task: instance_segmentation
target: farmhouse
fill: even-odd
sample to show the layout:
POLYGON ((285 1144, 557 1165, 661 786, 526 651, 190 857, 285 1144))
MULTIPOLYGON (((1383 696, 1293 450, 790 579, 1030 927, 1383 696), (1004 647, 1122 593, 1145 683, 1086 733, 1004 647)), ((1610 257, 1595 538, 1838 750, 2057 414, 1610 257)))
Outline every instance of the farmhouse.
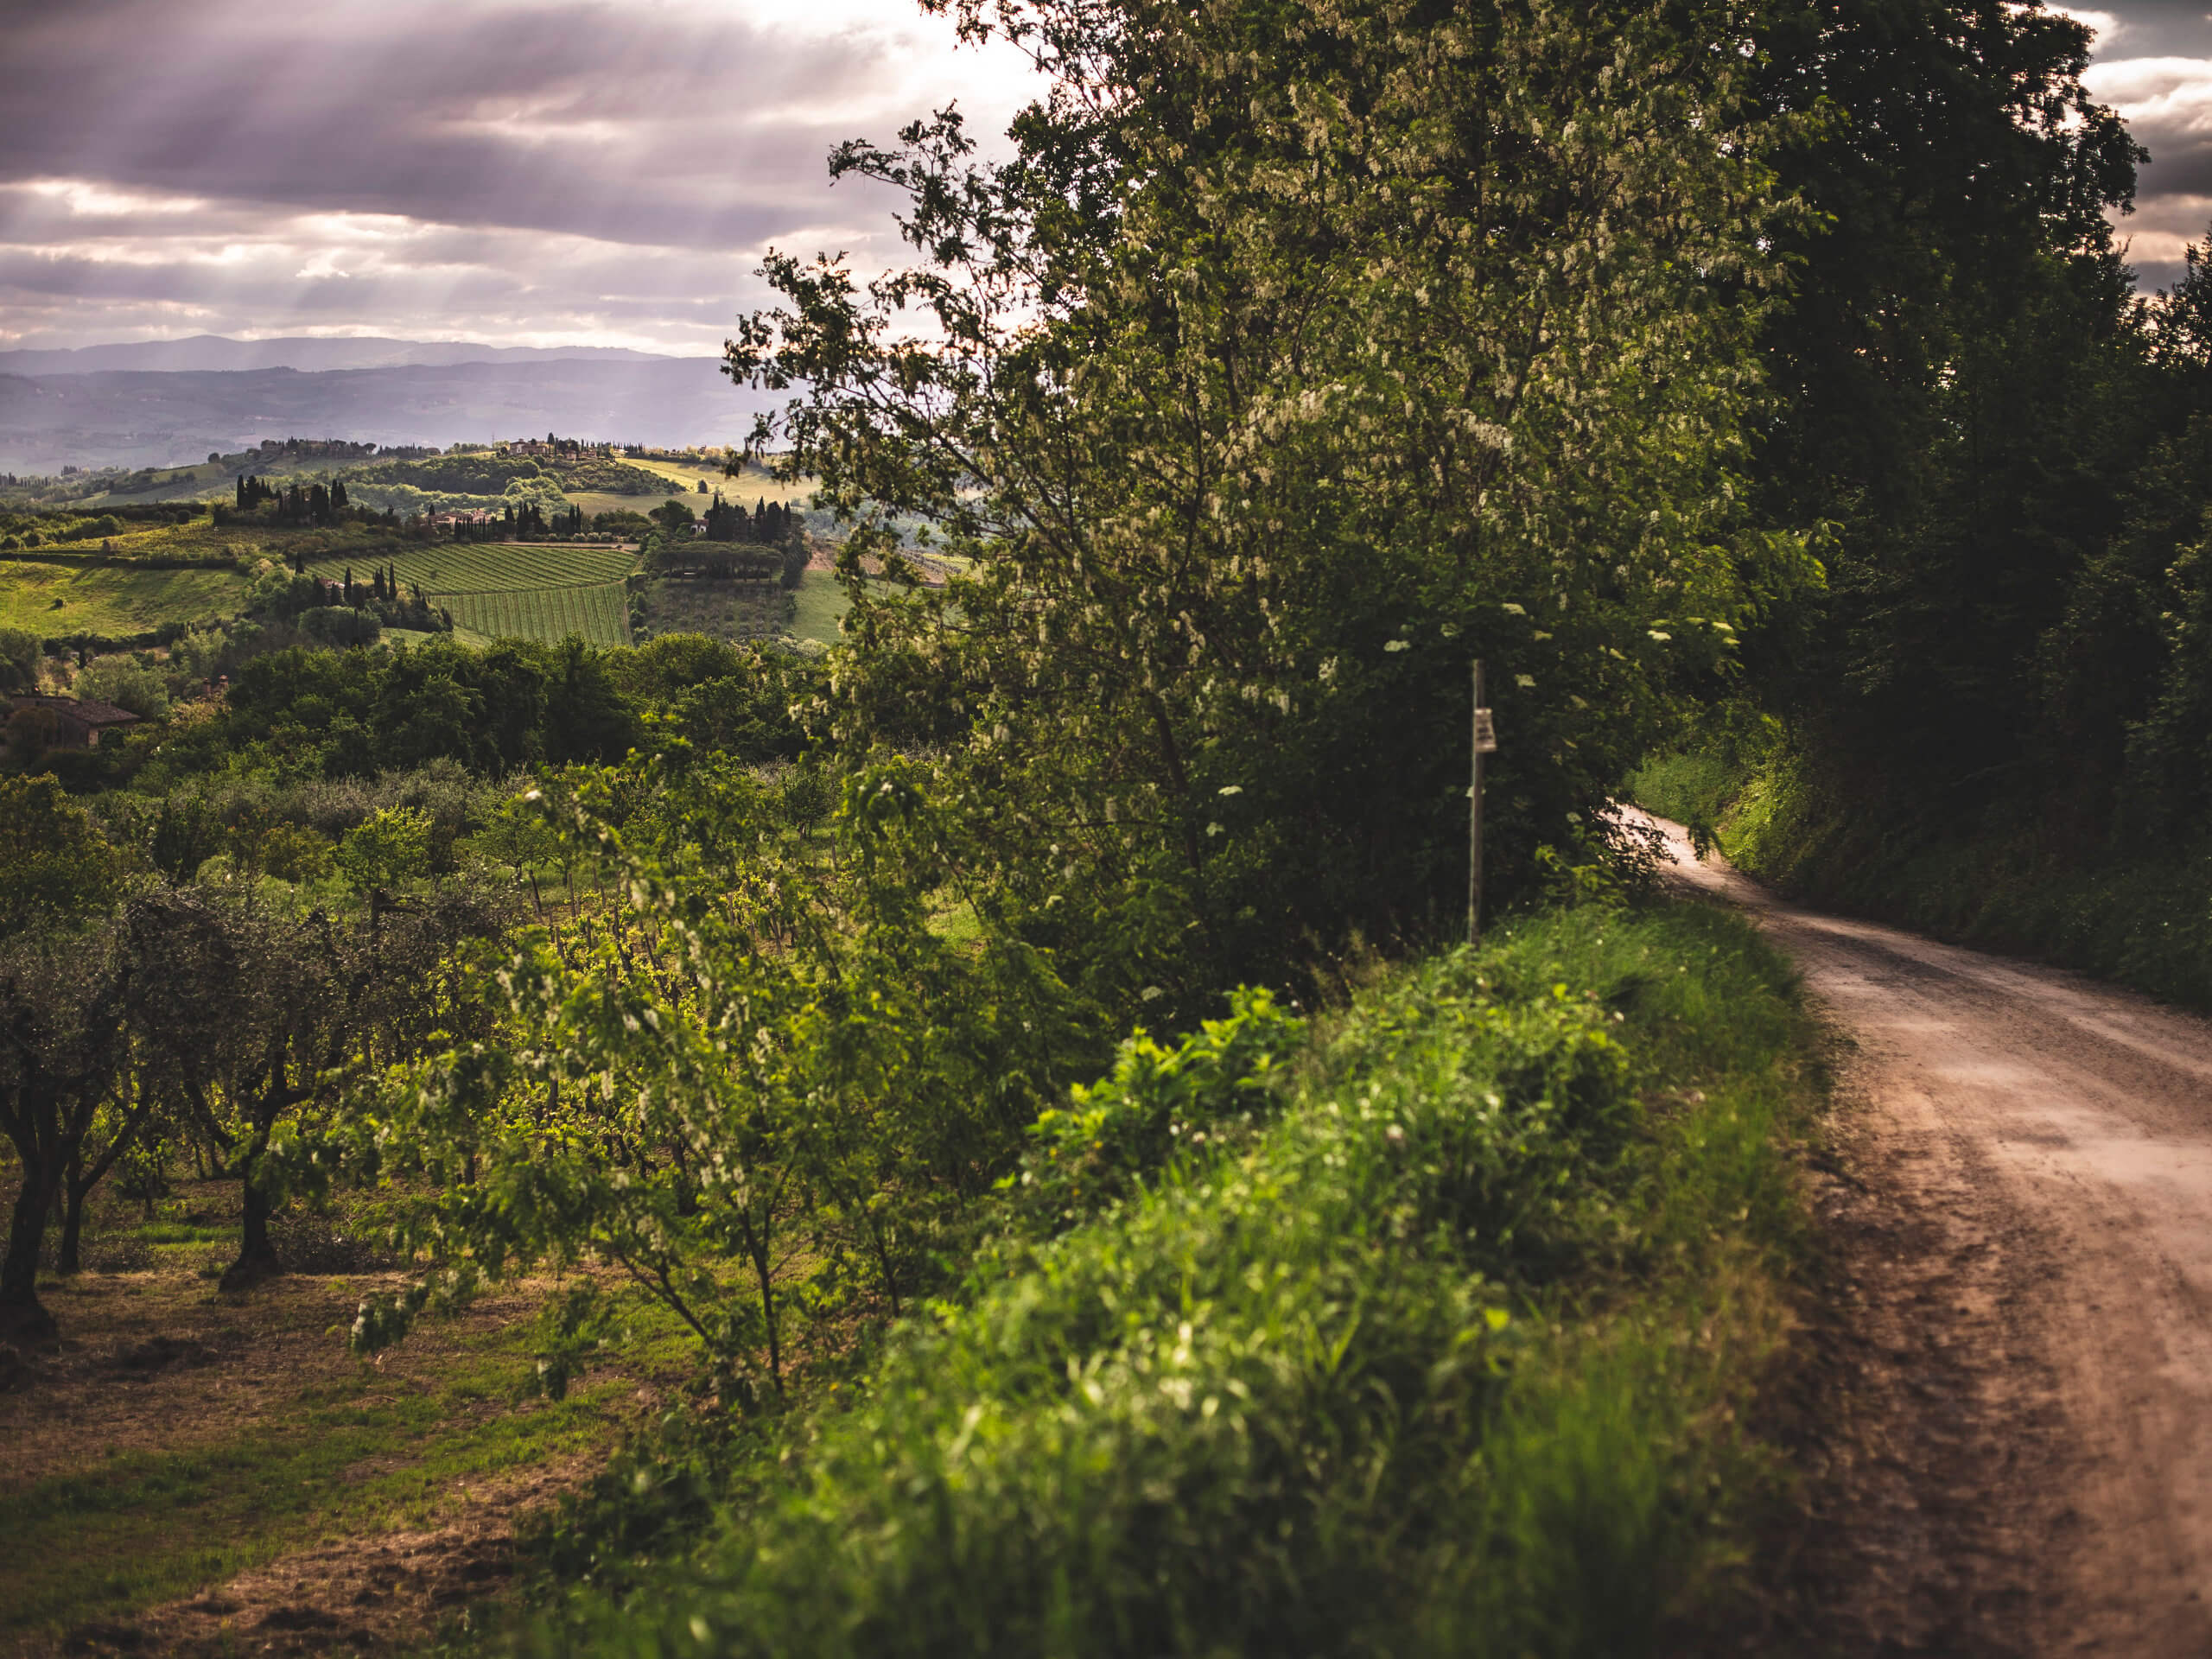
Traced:
POLYGON ((102 733, 136 722, 139 716, 105 702, 41 694, 22 694, 9 698, 9 725, 11 730, 21 729, 34 734, 40 747, 87 749, 96 746, 102 733))

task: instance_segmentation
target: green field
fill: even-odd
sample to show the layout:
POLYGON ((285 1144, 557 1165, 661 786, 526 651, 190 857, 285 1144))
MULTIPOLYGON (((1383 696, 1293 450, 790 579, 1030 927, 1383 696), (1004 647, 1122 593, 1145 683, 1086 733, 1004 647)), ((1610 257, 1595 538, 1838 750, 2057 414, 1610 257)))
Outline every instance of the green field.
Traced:
POLYGON ((70 505, 92 510, 125 504, 227 498, 233 476, 222 464, 203 462, 190 466, 155 470, 149 479, 141 475, 132 479, 140 487, 116 490, 70 505))
MULTIPOLYGON (((516 544, 471 543, 410 543, 376 560, 393 569, 400 582, 420 586, 427 593, 474 593, 567 587, 619 581, 634 568, 636 553, 626 547, 569 543, 516 544)), ((308 562, 310 575, 340 577, 350 561, 340 556, 308 562)), ((350 562, 357 579, 367 580, 370 566, 357 559, 350 562)))
MULTIPOLYGON (((735 480, 724 475, 719 463, 702 461, 696 463, 625 457, 624 465, 656 474, 670 481, 676 493, 696 495, 697 483, 703 479, 709 492, 720 491, 726 499, 750 507, 761 499, 780 504, 804 505, 817 486, 811 479, 787 484, 776 481, 761 467, 748 463, 735 480)), ((620 498, 636 511, 640 498, 620 498)))
POLYGON ((657 495, 625 495, 596 492, 565 491, 564 499, 592 518, 607 512, 623 512, 643 514, 658 505, 667 497, 657 495))
POLYGON ((432 601, 450 613, 458 629, 495 639, 508 638, 556 642, 572 633, 598 645, 622 645, 629 643, 627 597, 620 581, 585 586, 430 594, 432 601))
POLYGON ((362 569, 413 546, 388 526, 350 524, 321 529, 249 524, 215 525, 204 518, 178 525, 127 525, 114 537, 70 545, 72 552, 100 555, 118 559, 238 558, 248 570, 261 556, 288 563, 303 551, 311 569, 321 563, 340 570, 348 560, 362 569))
POLYGON ((24 628, 48 639, 82 632, 122 637, 151 631, 166 620, 192 621, 237 613, 244 603, 246 579, 230 569, 136 569, 111 565, 86 567, 11 560, 0 563, 0 625, 24 628))
POLYGON ((797 639, 835 645, 840 637, 839 626, 851 603, 833 573, 811 568, 804 572, 797 594, 791 632, 797 639))

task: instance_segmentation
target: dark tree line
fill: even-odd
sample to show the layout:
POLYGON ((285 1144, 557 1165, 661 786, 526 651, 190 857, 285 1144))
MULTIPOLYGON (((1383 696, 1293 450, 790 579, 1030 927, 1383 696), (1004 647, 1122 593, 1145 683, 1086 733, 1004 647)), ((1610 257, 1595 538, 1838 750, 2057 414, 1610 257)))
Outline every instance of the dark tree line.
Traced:
POLYGON ((342 480, 303 486, 296 480, 281 489, 251 474, 238 480, 235 493, 235 509, 239 514, 259 513, 282 525, 327 527, 343 521, 349 514, 352 506, 342 480))
POLYGON ((702 517, 704 539, 715 542, 744 543, 779 545, 799 531, 799 518, 788 506, 760 499, 750 513, 741 504, 728 503, 717 493, 702 517))
POLYGON ((1766 29, 1765 95, 1782 111, 1828 110, 1836 124, 1780 156, 1781 182, 1817 211, 1789 248, 1800 262, 1791 302, 1768 327, 1772 418, 1759 427, 1752 479, 1768 523, 1817 528, 1827 592, 1815 602, 1772 612, 1750 639, 1751 687, 1789 728, 1828 817, 1848 821, 1853 859, 1874 848, 2032 831, 2045 854, 2072 863, 2172 848, 2212 799, 2212 682, 2196 619, 2212 615, 2203 566, 2212 480, 2212 266, 2194 251, 2174 293, 2138 295, 2106 215, 2130 205, 2140 150, 2118 118, 2082 88, 2089 33, 2072 19, 2038 9, 1916 0, 1821 3, 1777 8, 1766 29))

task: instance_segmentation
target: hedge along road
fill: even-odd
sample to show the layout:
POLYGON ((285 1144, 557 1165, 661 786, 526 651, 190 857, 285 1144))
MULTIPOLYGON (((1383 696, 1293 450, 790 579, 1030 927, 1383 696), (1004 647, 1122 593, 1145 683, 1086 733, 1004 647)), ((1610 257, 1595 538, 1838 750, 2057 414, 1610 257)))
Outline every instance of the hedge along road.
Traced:
POLYGON ((2212 1652, 2212 1023, 2082 977, 1783 904, 1713 855, 1700 864, 1679 826, 1659 822, 1681 880, 1751 912, 1800 968, 1810 995, 1847 1039, 1819 1208, 1831 1254, 1834 1304, 1812 1334, 1828 1421, 1808 1459, 1806 1613, 1839 1653, 2204 1655, 2212 1652))

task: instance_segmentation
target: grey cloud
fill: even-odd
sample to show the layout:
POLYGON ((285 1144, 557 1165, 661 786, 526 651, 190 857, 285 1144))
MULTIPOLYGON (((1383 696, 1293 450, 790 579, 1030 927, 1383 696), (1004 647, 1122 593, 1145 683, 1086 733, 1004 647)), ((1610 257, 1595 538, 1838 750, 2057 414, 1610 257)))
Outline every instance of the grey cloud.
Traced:
POLYGON ((2145 291, 2171 286, 2182 272, 2181 250, 2185 241, 2204 239, 2205 215, 2212 197, 2212 0, 2088 0, 2064 9, 2099 28, 2087 81, 2094 94, 2119 111, 2152 158, 2139 172, 2134 213, 2118 220, 2117 229, 2145 291))
POLYGON ((2097 50, 2108 55, 2128 57, 2158 55, 2203 56, 2212 38, 2212 6, 2204 0, 2088 0, 2084 5, 2064 8, 2075 13, 2106 12, 2116 18, 2119 27, 2097 42, 2097 50))
POLYGON ((52 10, 10 35, 0 73, 0 178, 73 177, 314 211, 341 210, 702 247, 760 241, 820 197, 823 152, 850 124, 801 111, 863 104, 885 73, 881 44, 865 36, 794 40, 731 21, 601 6, 490 10, 448 6, 339 4, 289 15, 219 0, 205 6, 100 0, 52 10))
POLYGON ((660 351, 712 352, 737 313, 765 300, 753 270, 765 247, 852 251, 864 268, 894 257, 889 194, 863 184, 829 188, 823 157, 838 138, 887 133, 957 89, 988 134, 1018 102, 1003 74, 961 77, 922 47, 950 26, 920 21, 906 0, 883 0, 880 21, 836 32, 749 23, 709 0, 620 7, 580 0, 325 0, 285 12, 231 0, 86 0, 73 5, 0 3, 0 346, 206 332, 259 336, 302 329, 500 340, 620 340, 660 351))

